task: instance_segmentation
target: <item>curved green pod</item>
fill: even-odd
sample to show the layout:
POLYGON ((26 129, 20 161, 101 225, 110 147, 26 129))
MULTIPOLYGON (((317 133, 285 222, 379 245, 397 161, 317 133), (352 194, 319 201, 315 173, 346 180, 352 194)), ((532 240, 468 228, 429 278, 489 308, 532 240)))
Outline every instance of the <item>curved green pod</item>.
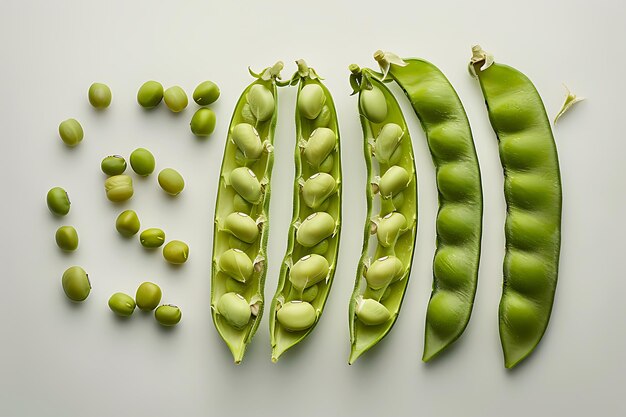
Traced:
POLYGON ((264 305, 264 285, 266 273, 266 248, 268 236, 268 216, 270 197, 270 181, 273 164, 273 142, 278 110, 277 88, 280 70, 284 67, 281 61, 271 67, 266 69, 259 74, 251 73, 256 79, 243 92, 234 110, 224 151, 215 210, 212 265, 211 294, 211 312, 216 329, 232 353, 235 363, 240 363, 244 357, 245 351, 260 323, 264 305), (239 167, 245 167, 253 173, 262 185, 262 197, 257 201, 247 204, 240 203, 251 197, 247 195, 241 196, 230 181, 231 173, 239 167), (245 221, 251 218, 258 227, 259 234, 246 233, 246 242, 241 241, 231 232, 232 225, 226 223, 227 217, 231 222, 239 214, 245 221), (238 288, 238 293, 232 293, 227 283, 236 268, 249 269, 249 261, 253 262, 253 271, 238 288), (237 126, 245 126, 251 124, 245 132, 252 134, 251 141, 259 140, 259 152, 251 154, 245 152, 250 141, 236 141, 233 137, 233 133, 238 131, 237 126), (239 258, 231 259, 227 262, 220 262, 223 254, 231 254, 230 249, 237 249, 245 252, 244 265, 230 265, 231 261, 237 262, 239 258), (241 303, 247 303, 250 309, 249 319, 244 321, 240 318, 249 316, 241 314, 241 303), (220 269, 226 264, 230 266, 225 270, 220 269), (262 115, 260 119, 256 118, 255 114, 262 115), (232 303, 233 298, 240 303, 232 303), (252 112, 250 101, 254 107, 252 112), (249 97, 252 91, 254 97, 249 97))
POLYGON ((299 84, 295 116, 296 126, 296 145, 294 154, 295 168, 295 177, 293 195, 293 216, 289 231, 287 249, 280 272, 278 286, 271 305, 269 321, 272 350, 272 361, 276 362, 283 353, 306 338, 313 330, 321 317, 335 274, 339 245, 341 218, 341 162, 339 129, 335 106, 331 95, 313 69, 308 67, 303 60, 298 60, 298 70, 292 78, 291 85, 299 84), (301 270, 293 267, 315 259, 319 262, 323 256, 325 261, 320 269, 327 273, 323 280, 315 276, 315 295, 311 300, 306 292, 307 286, 301 284, 301 270), (312 199, 308 194, 313 191, 303 186, 308 180, 315 181, 320 177, 330 180, 329 175, 336 184, 333 188, 327 186, 312 199), (326 174, 320 175, 320 159, 330 160, 332 164, 326 174), (321 132, 333 141, 330 146, 319 146, 318 138, 321 132))
POLYGON ((366 186, 367 214, 364 230, 362 254, 358 265, 355 283, 349 306, 349 318, 351 349, 349 365, 386 336, 396 321, 407 288, 414 251, 417 226, 417 180, 411 138, 402 112, 394 96, 373 71, 352 64, 350 80, 354 92, 359 94, 360 119, 364 138, 364 154, 367 170, 368 181, 366 186), (385 173, 399 171, 399 167, 408 174, 408 184, 401 181, 403 188, 394 191, 393 196, 382 196, 377 178, 384 177, 385 173), (372 211, 374 207, 380 208, 380 212, 373 216, 372 211), (377 233, 380 226, 382 233, 377 233))
POLYGON ((451 83, 437 67, 422 59, 402 59, 393 54, 378 51, 373 55, 386 76, 390 76, 401 88, 409 100, 424 130, 436 172, 439 206, 436 222, 437 233, 436 250, 433 262, 433 285, 426 318, 423 361, 427 362, 438 355, 462 335, 470 319, 477 287, 481 245, 483 204, 480 169, 469 122, 462 104, 451 83), (442 298, 450 301, 441 304, 442 298))
POLYGON ((504 191, 507 207, 505 230, 506 243, 503 271, 504 275, 503 290, 499 308, 499 330, 506 368, 512 368, 533 352, 545 332, 550 318, 557 282, 561 235, 562 189, 557 151, 548 117, 540 96, 532 82, 522 73, 511 67, 493 62, 493 58, 475 45, 469 70, 479 80, 492 126, 497 136, 500 156, 504 173, 504 191))

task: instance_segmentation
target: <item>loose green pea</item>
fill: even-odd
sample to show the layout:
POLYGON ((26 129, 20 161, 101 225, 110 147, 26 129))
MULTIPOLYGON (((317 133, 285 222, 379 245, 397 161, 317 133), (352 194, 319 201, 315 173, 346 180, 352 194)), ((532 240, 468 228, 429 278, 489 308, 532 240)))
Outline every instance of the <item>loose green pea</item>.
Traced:
POLYGON ((231 133, 231 138, 241 152, 245 158, 254 160, 259 159, 263 151, 263 146, 257 130, 251 125, 247 123, 239 123, 232 128, 231 133))
POLYGON ((164 246, 163 251, 163 256, 169 263, 174 264, 182 264, 186 262, 188 258, 189 254, 189 248, 187 244, 181 241, 174 240, 169 242, 164 246))
POLYGON ((101 163, 101 169, 105 174, 110 176, 119 175, 123 174, 127 167, 127 163, 123 157, 118 155, 112 155, 104 158, 101 163))
POLYGON ((55 240, 59 248, 65 251, 73 251, 77 249, 79 241, 77 232, 75 228, 71 226, 62 226, 57 229, 55 236, 55 240))
POLYGON ((366 271, 365 276, 368 286, 375 290, 381 289, 400 278, 404 275, 405 269, 401 261, 395 256, 384 256, 374 261, 366 271))
POLYGON ((382 218, 377 226, 377 237, 381 246, 386 247, 391 247, 395 244, 400 233, 406 229, 407 221, 404 215, 398 212, 392 212, 382 218))
POLYGON ((140 242, 144 247, 149 248, 155 248, 159 247, 164 244, 165 238, 165 234, 163 230, 156 228, 150 228, 141 232, 140 237, 140 242))
POLYGON ((246 167, 238 167, 231 171, 229 178, 229 182, 236 192, 240 195, 247 201, 253 204, 258 204, 261 200, 263 196, 262 192, 262 188, 260 183, 253 171, 246 167))
POLYGON ((193 115, 190 123, 190 127, 193 134, 197 136, 208 136, 212 134, 215 128, 216 122, 216 118, 215 114, 211 109, 205 108, 200 108, 193 115))
POLYGON ((131 316, 135 309, 136 305, 135 300, 130 296, 123 293, 119 292, 114 294, 109 298, 108 304, 111 310, 115 313, 120 316, 126 317, 131 316))
POLYGON ((404 134, 403 129, 398 125, 394 123, 387 123, 381 129, 376 139, 374 147, 374 152, 379 163, 388 164, 396 163, 399 159, 402 152, 398 152, 400 144, 404 134))
POLYGON ((315 323, 316 317, 316 312, 314 308, 310 303, 302 301, 291 301, 284 304, 278 311, 276 315, 279 323, 288 331, 302 331, 308 329, 315 323))
POLYGON ((361 110, 366 118, 375 123, 381 123, 387 118, 388 108, 384 93, 377 87, 373 87, 371 90, 363 89, 361 92, 359 101, 361 110))
POLYGON ((151 282, 143 282, 137 289, 135 298, 136 302, 138 308, 144 311, 150 311, 155 309, 158 305, 161 300, 162 296, 162 292, 159 286, 151 282))
POLYGON ((327 278, 330 268, 328 261, 325 257, 315 254, 304 256, 293 265, 289 273, 289 280, 295 288, 301 291, 327 278))
POLYGON ((356 311, 355 310, 356 315, 363 324, 370 326, 379 325, 386 322, 391 318, 391 314, 387 308, 382 304, 375 300, 361 298, 357 304, 356 311))
POLYGON ((155 159, 152 153, 148 150, 144 148, 137 148, 131 153, 130 158, 130 163, 132 168, 138 175, 142 176, 146 176, 150 174, 154 171, 155 167, 155 159))
POLYGON ((337 183, 333 176, 326 173, 316 173, 307 179, 302 188, 302 193, 303 199, 306 205, 314 209, 318 209, 327 199, 335 191, 337 183))
POLYGON ((379 182, 379 186, 380 194, 383 199, 391 198, 406 188, 410 181, 410 176, 406 169, 400 166, 395 165, 391 167, 384 173, 379 182))
POLYGON ((47 205, 50 211, 55 215, 64 216, 68 214, 70 209, 70 201, 67 192, 63 188, 59 187, 54 187, 48 191, 46 198, 47 205))
POLYGON ((65 271, 62 277, 62 287, 67 297, 74 301, 78 301, 79 302, 85 300, 88 296, 91 289, 91 285, 87 273, 80 266, 72 266, 65 271))
POLYGON ((119 214, 116 220, 116 229, 122 236, 129 237, 135 235, 139 231, 140 227, 140 222, 138 217, 135 211, 131 210, 126 210, 119 214))
POLYGON ((146 81, 139 89, 137 95, 137 100, 139 104, 143 107, 148 109, 156 107, 160 103, 163 98, 164 92, 163 86, 159 82, 155 81, 146 81))
POLYGON ((199 84, 195 89, 193 93, 193 98, 195 102, 199 105, 203 106, 210 105, 218 99, 220 95, 220 88, 213 82, 208 80, 199 84))
POLYGON ((231 277, 236 280, 244 283, 249 280, 253 273, 253 265, 252 261, 246 253, 239 249, 229 249, 220 256, 218 263, 220 270, 224 272, 231 277))
POLYGON ((306 118, 311 120, 315 119, 319 116, 326 101, 326 97, 323 90, 319 84, 306 84, 301 90, 298 96, 298 108, 301 114, 306 118))
POLYGON ((182 88, 178 86, 174 86, 169 88, 164 91, 163 96, 166 105, 172 112, 176 113, 180 112, 186 108, 188 104, 188 98, 186 94, 182 88))
POLYGON ((328 128, 318 128, 312 132, 304 148, 304 156, 308 163, 317 168, 330 154, 335 147, 337 138, 335 132, 328 128))
POLYGON ((251 314, 250 306, 244 297, 238 293, 230 292, 221 296, 217 303, 216 309, 218 314, 219 314, 233 327, 237 329, 241 329, 247 325, 250 320, 251 314))
POLYGON ((259 230, 255 221, 251 217, 244 213, 238 212, 229 214, 225 219, 223 226, 224 230, 228 231, 235 237, 246 243, 253 243, 258 238, 259 230))
POLYGON ((308 216, 301 224, 296 233, 296 240, 302 245, 306 247, 313 247, 334 233, 335 227, 335 221, 331 215, 325 212, 317 212, 308 216))
POLYGON ((155 311, 155 318, 160 325, 167 326, 173 326, 179 323, 182 317, 182 313, 178 306, 172 305, 160 305, 155 311))
POLYGON ((59 134, 62 140, 66 145, 70 147, 74 147, 80 143, 83 139, 84 135, 83 128, 77 120, 73 119, 67 119, 60 123, 58 130, 59 130, 59 134))
POLYGON ((163 190, 167 193, 171 195, 178 195, 184 188, 185 183, 183 177, 175 170, 171 168, 164 168, 158 175, 158 180, 159 184, 163 190))
POLYGON ((92 106, 97 109, 103 109, 108 107, 111 103, 112 95, 110 88, 106 85, 101 83, 94 83, 89 87, 88 95, 89 101, 92 106))
POLYGON ((250 89, 246 97, 251 112, 258 121, 262 122, 268 120, 273 115, 275 102, 272 92, 264 86, 259 84, 255 84, 250 89))
POLYGON ((127 175, 116 175, 108 178, 105 182, 105 187, 106 195, 109 200, 113 202, 119 202, 127 200, 131 198, 134 192, 133 189, 132 179, 127 175))

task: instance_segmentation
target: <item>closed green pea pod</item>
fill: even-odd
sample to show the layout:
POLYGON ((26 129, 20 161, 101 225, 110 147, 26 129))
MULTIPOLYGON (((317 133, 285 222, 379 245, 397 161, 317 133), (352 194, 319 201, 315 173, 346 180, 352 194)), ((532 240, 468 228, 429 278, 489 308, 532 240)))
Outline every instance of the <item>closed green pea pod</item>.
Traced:
POLYGON ((522 132, 501 138, 500 147, 500 152, 502 163, 516 169, 525 170, 542 166, 549 163, 553 155, 554 150, 550 143, 545 141, 542 136, 530 131, 528 132, 522 132))
POLYGON ((396 163, 399 158, 400 154, 396 152, 400 144, 404 134, 403 129, 398 125, 394 123, 387 123, 381 129, 375 141, 374 150, 377 159, 379 163, 386 164, 396 163))
POLYGON ((65 251, 72 251, 76 250, 78 246, 79 240, 77 232, 75 228, 71 226, 62 226, 57 229, 55 235, 55 239, 57 244, 59 248, 65 251))
POLYGON ((251 113, 253 114, 258 121, 262 122, 268 120, 273 115, 274 109, 274 97, 271 91, 263 85, 255 84, 250 89, 247 95, 247 101, 249 105, 251 113))
POLYGON ((428 141, 431 152, 434 156, 442 161, 450 161, 457 160, 463 156, 474 152, 471 148, 472 141, 471 134, 468 130, 466 124, 461 124, 456 121, 448 121, 448 122, 436 124, 429 132, 428 137, 428 141))
POLYGON ((457 331, 459 326, 463 324, 462 316, 463 310, 463 303, 456 294, 448 291, 440 290, 432 295, 431 299, 428 306, 427 317, 427 325, 431 327, 433 331, 441 337, 444 337, 457 331))
POLYGON ((238 281, 245 283, 253 274, 253 263, 247 254, 243 251, 239 249, 229 249, 220 256, 219 262, 219 268, 228 275, 238 281))
POLYGON ((355 312, 358 319, 364 324, 370 326, 379 325, 385 323, 390 319, 391 315, 388 309, 382 304, 375 300, 362 298, 357 304, 355 312))
POLYGON ((278 322, 288 331, 302 331, 308 329, 315 323, 316 317, 316 312, 314 308, 310 303, 302 301, 291 301, 284 304, 277 312, 276 317, 278 322))
POLYGON ((134 192, 133 189, 132 178, 127 175, 116 175, 108 178, 105 182, 105 187, 106 195, 109 200, 113 202, 118 202, 125 201, 131 198, 134 192))
POLYGON ((118 155, 111 155, 113 156, 108 156, 103 159, 101 163, 101 169, 105 174, 110 176, 123 174, 127 167, 127 163, 123 157, 118 155))
POLYGON ((470 262, 471 254, 467 253, 462 247, 448 246, 443 246, 438 249, 435 255, 433 265, 433 273, 439 285, 447 288, 456 289, 466 287, 467 281, 474 273, 470 262))
POLYGON ((228 215, 225 219, 223 225, 223 229, 229 232, 237 238, 246 243, 253 243, 258 238, 259 230, 255 222, 251 217, 244 213, 236 212, 228 215))
POLYGON ((253 204, 256 204, 260 202, 262 198, 262 188, 260 183, 253 171, 246 167, 240 167, 231 171, 229 178, 230 185, 234 188, 237 193, 247 201, 253 204))
POLYGON ((127 317, 131 315, 135 311, 136 304, 133 298, 126 294, 118 292, 112 295, 109 300, 108 304, 111 310, 116 314, 123 317, 127 317))
POLYGON ((80 302, 86 299, 90 293, 91 285, 87 274, 84 269, 78 266, 72 266, 63 273, 62 280, 62 286, 65 293, 68 298, 74 301, 80 302))
POLYGON ((306 118, 311 120, 315 119, 319 116, 326 101, 326 97, 321 87, 317 84, 306 84, 301 90, 298 96, 298 108, 301 114, 306 118))
POLYGON ((240 329, 247 325, 251 316, 251 310, 249 304, 243 296, 237 293, 229 292, 222 295, 218 301, 216 308, 218 313, 233 327, 237 329, 240 329))
POLYGON ((530 300, 512 292, 509 292, 502 297, 500 308, 502 321, 501 325, 507 328, 520 339, 534 339, 541 328, 537 311, 537 307, 530 300))
POLYGON ((162 252, 165 260, 172 264, 178 265, 186 262, 189 256, 189 248, 187 244, 181 241, 177 240, 172 240, 165 245, 162 252))
POLYGON ((367 270, 365 276, 368 286, 375 290, 381 289, 400 278, 404 275, 405 269, 402 262, 395 256, 384 256, 373 262, 367 270))
POLYGON ((449 84, 443 83, 439 80, 424 81, 418 88, 412 91, 411 100, 419 103, 420 112, 419 116, 422 123, 429 125, 438 123, 450 118, 458 117, 458 98, 454 95, 449 93, 449 84))
POLYGON ((304 148, 304 156, 308 163, 315 167, 319 166, 330 154, 336 145, 337 138, 335 132, 328 128, 318 128, 312 132, 304 148))
POLYGON ((140 235, 140 242, 144 247, 149 248, 155 248, 159 247, 164 244, 165 238, 165 234, 163 230, 156 228, 150 228, 143 231, 140 235))
POLYGON ((397 239, 401 232, 402 232, 406 229, 407 223, 405 216, 398 212, 392 212, 384 216, 379 222, 377 226, 377 237, 380 244, 384 247, 389 247, 395 245, 397 239))
POLYGON ((380 89, 374 86, 372 89, 363 89, 360 94, 359 99, 360 107, 363 114, 367 119, 374 123, 381 123, 387 118, 388 108, 384 94, 380 89))
POLYGON ((159 172, 158 176, 158 180, 159 184, 164 191, 169 194, 174 196, 179 194, 184 188, 185 182, 181 174, 175 170, 171 168, 165 168, 159 172))
POLYGON ((307 179, 302 188, 302 194, 305 204, 309 207, 315 209, 319 208, 334 191, 335 191, 337 183, 333 176, 326 173, 316 173, 307 179))
POLYGON ((514 290, 522 294, 529 295, 540 294, 547 287, 554 284, 551 275, 552 271, 543 258, 534 254, 511 250, 505 260, 505 270, 508 271, 507 281, 507 285, 514 290))
POLYGON ((391 198, 408 187, 410 180, 410 176, 406 169, 400 166, 395 165, 391 167, 384 173, 379 182, 379 188, 380 194, 383 199, 391 198))
POLYGON ((538 173, 532 173, 510 172, 505 181, 505 193, 512 205, 514 205, 528 209, 554 206, 557 200, 555 197, 558 184, 553 180, 545 177, 538 173))
POLYGON ((530 100, 524 91, 518 95, 512 94, 503 99, 497 100, 495 99, 490 102, 490 118, 493 128, 498 131, 511 133, 526 129, 530 126, 534 124, 537 118, 541 116, 541 111, 534 101, 530 100))
POLYGON ((440 208, 436 221, 437 233, 442 241, 448 243, 460 243, 474 237, 475 231, 473 220, 475 216, 472 210, 465 206, 452 204, 448 204, 440 208))
POLYGON ((519 210, 510 211, 506 221, 505 228, 508 238, 508 243, 513 247, 531 250, 535 250, 539 247, 546 246, 551 246, 555 242, 557 234, 557 225, 552 222, 546 221, 533 213, 523 212, 519 210))
POLYGON ((56 215, 63 216, 67 215, 69 212, 71 204, 67 192, 63 188, 59 187, 54 187, 47 192, 46 199, 47 205, 50 211, 51 212, 56 215))
POLYGON ((250 124, 246 123, 239 123, 232 128, 231 133, 231 137, 233 141, 246 158, 254 160, 259 159, 263 151, 263 146, 257 130, 250 124))
POLYGON ((172 305, 160 305, 155 311, 155 318, 160 325, 167 326, 173 326, 180 322, 182 317, 182 313, 178 306, 172 305))
POLYGON ((307 217, 301 224, 296 233, 296 241, 305 247, 312 247, 316 245, 326 238, 333 234, 335 227, 335 221, 332 216, 324 212, 316 212, 307 217))
POLYGON ((122 236, 129 237, 135 235, 139 231, 140 227, 140 222, 138 217, 135 211, 131 210, 125 210, 117 216, 116 223, 116 229, 122 236))
POLYGON ((316 254, 304 256, 294 264, 290 271, 289 279, 295 288, 301 291, 325 279, 328 275, 330 267, 326 258, 316 254))
POLYGON ((447 163, 440 166, 437 173, 437 182, 440 193, 447 199, 453 201, 457 201, 465 199, 471 196, 475 193, 477 180, 475 170, 471 167, 462 163, 447 163))

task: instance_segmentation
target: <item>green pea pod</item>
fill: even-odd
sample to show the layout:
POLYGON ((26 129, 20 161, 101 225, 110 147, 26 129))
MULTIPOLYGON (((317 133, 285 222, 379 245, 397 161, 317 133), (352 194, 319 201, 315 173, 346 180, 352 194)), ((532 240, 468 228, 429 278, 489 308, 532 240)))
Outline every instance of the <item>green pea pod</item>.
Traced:
POLYGON ((432 64, 420 59, 401 59, 393 54, 377 51, 374 55, 382 70, 400 86, 409 100, 425 132, 428 144, 437 173, 437 185, 439 192, 439 209, 436 222, 437 228, 437 246, 433 263, 433 288, 426 319, 423 360, 428 361, 435 357, 461 336, 469 321, 476 291, 481 247, 482 221, 482 195, 480 170, 469 122, 458 95, 444 74, 432 64), (456 295, 454 303, 438 303, 440 291, 448 291, 456 295))
POLYGON ((351 349, 349 365, 384 338, 392 328, 398 316, 408 283, 414 251, 417 226, 417 181, 411 139, 404 117, 397 102, 389 90, 371 69, 363 69, 351 64, 351 83, 359 97, 360 118, 364 139, 364 153, 369 184, 374 184, 376 177, 387 178, 381 188, 389 195, 374 192, 373 187, 366 187, 367 215, 364 230, 362 254, 358 265, 355 283, 349 306, 349 318, 351 349), (374 249, 370 247, 370 233, 376 233, 378 241, 374 249), (373 216, 374 198, 378 199, 380 212, 373 216), (378 222, 377 228, 372 227, 372 221, 378 222), (389 131, 394 132, 393 137, 388 139, 389 131), (383 141, 376 146, 376 138, 383 141))
POLYGON ((225 147, 215 211, 212 266, 211 295, 212 316, 216 329, 232 353, 235 363, 241 363, 247 346, 251 341, 261 320, 264 303, 264 285, 266 273, 266 248, 268 236, 268 216, 270 197, 270 180, 273 164, 273 142, 278 110, 277 90, 280 69, 284 66, 280 62, 258 74, 251 73, 256 79, 242 93, 234 110, 225 147), (231 311, 231 304, 224 301, 233 297, 223 299, 218 309, 218 302, 227 294, 231 293, 231 275, 244 282, 238 284, 237 293, 239 304, 234 304, 237 308, 237 314, 231 311), (264 185, 263 190, 257 189, 259 184, 240 181, 233 185, 230 181, 232 172, 238 169, 253 179, 250 172, 264 185), (239 136, 235 139, 232 135, 239 135, 238 125, 250 128, 244 131, 243 139, 239 136), (246 257, 233 256, 232 248, 245 252, 246 257), (248 215, 258 226, 258 230, 250 230, 248 215), (247 314, 241 307, 247 304, 250 310, 247 314), (241 125, 252 121, 251 126, 241 125), (250 106, 254 107, 254 112, 250 113, 250 106), (239 241, 242 237, 247 243, 239 241), (228 259, 221 259, 224 254, 228 259), (253 268, 249 265, 252 260, 253 268))
POLYGON ((504 173, 504 187, 507 210, 505 230, 506 244, 505 249, 503 290, 499 308, 499 330, 506 368, 512 368, 533 352, 546 330, 551 313, 557 282, 561 237, 562 192, 558 156, 549 120, 540 96, 532 82, 521 72, 506 65, 494 63, 492 57, 475 45, 469 71, 478 78, 487 106, 490 120, 498 140, 500 157, 504 173))
POLYGON ((287 249, 279 275, 279 282, 270 310, 270 333, 272 349, 272 361, 276 362, 282 354, 308 336, 319 321, 332 285, 338 255, 341 219, 341 166, 339 129, 335 106, 331 95, 313 69, 309 68, 303 60, 298 60, 298 71, 292 78, 292 83, 298 83, 298 92, 295 116, 296 125, 295 172, 293 199, 293 216, 289 232, 287 249), (312 164, 311 148, 301 146, 321 124, 323 130, 328 131, 327 137, 332 138, 331 146, 323 146, 322 157, 329 161, 324 169, 328 174, 318 175, 322 169, 317 158, 312 164), (330 184, 314 184, 310 181, 322 181, 330 184), (308 181, 306 191, 300 186, 308 181))

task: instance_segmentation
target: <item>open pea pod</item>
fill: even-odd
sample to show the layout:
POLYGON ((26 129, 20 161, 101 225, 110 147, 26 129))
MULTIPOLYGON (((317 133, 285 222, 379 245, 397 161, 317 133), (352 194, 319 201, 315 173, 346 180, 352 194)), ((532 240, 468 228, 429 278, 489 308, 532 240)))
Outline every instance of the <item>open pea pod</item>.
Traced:
POLYGON ((506 65, 494 63, 493 57, 475 45, 469 67, 471 74, 478 79, 487 107, 490 121, 498 140, 499 152, 504 174, 504 193, 507 206, 505 229, 506 243, 505 247, 503 291, 499 307, 499 330, 506 368, 512 368, 533 352, 547 329, 552 309, 557 283, 561 236, 562 191, 558 155, 549 120, 540 96, 532 82, 518 70, 506 65))
POLYGON ((341 162, 339 129, 335 107, 330 93, 312 68, 308 67, 303 60, 298 60, 298 70, 292 78, 292 85, 298 84, 297 104, 295 113, 296 129, 296 145, 294 154, 295 174, 293 197, 293 216, 289 231, 287 249, 280 272, 278 286, 270 308, 270 333, 272 349, 272 361, 276 362, 283 353, 304 339, 311 333, 321 317, 335 274, 339 245, 341 218, 341 162))
POLYGON ((417 224, 417 180, 411 138, 402 112, 394 96, 373 71, 351 65, 350 82, 359 99, 359 113, 364 139, 364 155, 366 163, 368 180, 366 189, 367 215, 364 230, 362 254, 358 265, 354 289, 349 306, 349 320, 351 345, 350 364, 386 336, 396 322, 407 287, 414 253, 417 224))
POLYGON ((385 75, 391 77, 401 88, 409 100, 424 130, 436 172, 439 206, 436 222, 437 246, 433 262, 433 285, 426 318, 423 360, 427 362, 438 355, 461 336, 469 322, 476 293, 481 246, 483 204, 480 169, 469 122, 461 102, 455 90, 443 73, 434 65, 422 59, 401 59, 393 53, 378 51, 373 55, 385 75))
POLYGON ((264 305, 264 285, 266 273, 266 248, 268 236, 268 216, 270 197, 270 181, 273 163, 273 141, 277 118, 278 101, 277 88, 282 62, 266 69, 259 74, 251 73, 256 79, 243 92, 234 110, 229 129, 222 162, 215 212, 213 246, 211 292, 211 307, 213 320, 217 330, 232 353, 235 363, 240 363, 261 319, 264 305))

